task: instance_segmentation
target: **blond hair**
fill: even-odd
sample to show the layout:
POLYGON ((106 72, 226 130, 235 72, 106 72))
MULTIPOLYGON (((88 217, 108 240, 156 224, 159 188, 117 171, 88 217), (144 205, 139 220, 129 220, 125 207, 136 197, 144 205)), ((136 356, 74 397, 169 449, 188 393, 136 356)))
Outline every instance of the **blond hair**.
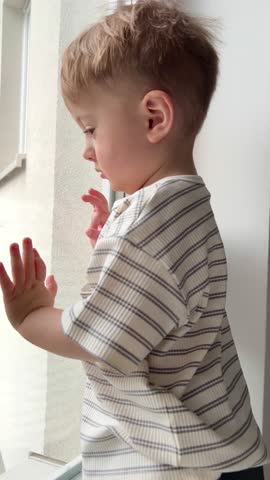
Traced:
POLYGON ((186 121, 188 131, 198 132, 206 116, 212 96, 216 87, 218 72, 218 56, 214 46, 215 36, 201 19, 195 18, 185 12, 176 1, 156 0, 139 0, 133 5, 119 7, 113 14, 105 16, 102 20, 83 31, 66 49, 63 56, 61 72, 61 86, 63 96, 75 103, 80 93, 87 90, 93 82, 102 82, 107 85, 122 76, 127 76, 131 79, 139 76, 152 89, 161 89, 170 95, 175 102, 186 106, 186 121))

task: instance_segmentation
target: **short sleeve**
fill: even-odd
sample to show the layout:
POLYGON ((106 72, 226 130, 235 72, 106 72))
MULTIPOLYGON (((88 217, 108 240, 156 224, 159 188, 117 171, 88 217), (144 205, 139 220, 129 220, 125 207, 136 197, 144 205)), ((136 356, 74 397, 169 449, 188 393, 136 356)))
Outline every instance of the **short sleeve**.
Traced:
POLYGON ((78 343, 92 355, 126 375, 132 372, 163 339, 171 331, 186 322, 187 310, 177 286, 176 281, 163 262, 152 257, 146 252, 125 238, 117 237, 107 237, 98 242, 92 256, 91 262, 87 272, 91 292, 86 298, 72 305, 63 311, 61 320, 64 333, 70 338, 78 343))

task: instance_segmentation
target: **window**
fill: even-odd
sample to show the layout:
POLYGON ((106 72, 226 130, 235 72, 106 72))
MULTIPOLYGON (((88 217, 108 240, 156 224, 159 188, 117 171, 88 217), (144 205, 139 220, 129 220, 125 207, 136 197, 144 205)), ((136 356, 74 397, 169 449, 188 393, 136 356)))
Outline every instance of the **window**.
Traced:
POLYGON ((1 65, 0 90, 0 180, 4 178, 8 175, 15 169, 22 166, 22 162, 26 157, 27 94, 28 49, 29 43, 30 21, 30 4, 29 0, 4 0, 1 7, 0 17, 2 26, 1 37, 1 65))

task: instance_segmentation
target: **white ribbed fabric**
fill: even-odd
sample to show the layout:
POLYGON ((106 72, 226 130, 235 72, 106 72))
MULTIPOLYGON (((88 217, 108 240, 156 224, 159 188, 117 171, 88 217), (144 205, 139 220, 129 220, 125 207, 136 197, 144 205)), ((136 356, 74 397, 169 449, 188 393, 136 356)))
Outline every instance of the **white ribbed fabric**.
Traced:
POLYGON ((62 320, 64 333, 98 358, 99 362, 84 362, 87 379, 81 419, 81 443, 84 480, 107 479, 217 480, 223 472, 240 470, 261 465, 269 461, 259 429, 253 416, 248 390, 239 361, 226 313, 227 266, 224 248, 210 203, 210 194, 201 177, 194 175, 166 177, 114 203, 111 214, 99 237, 87 271, 87 282, 81 290, 82 300, 64 310, 62 320))

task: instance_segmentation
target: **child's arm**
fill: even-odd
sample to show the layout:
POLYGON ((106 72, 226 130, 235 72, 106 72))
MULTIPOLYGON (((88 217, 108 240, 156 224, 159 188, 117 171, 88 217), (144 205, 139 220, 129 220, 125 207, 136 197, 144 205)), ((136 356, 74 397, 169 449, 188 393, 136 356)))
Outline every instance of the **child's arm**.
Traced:
POLYGON ((75 341, 71 340, 64 334, 61 322, 61 317, 63 310, 52 307, 43 307, 29 314, 17 330, 24 338, 33 344, 45 350, 61 356, 91 362, 98 360, 98 358, 91 355, 77 343, 75 341))

